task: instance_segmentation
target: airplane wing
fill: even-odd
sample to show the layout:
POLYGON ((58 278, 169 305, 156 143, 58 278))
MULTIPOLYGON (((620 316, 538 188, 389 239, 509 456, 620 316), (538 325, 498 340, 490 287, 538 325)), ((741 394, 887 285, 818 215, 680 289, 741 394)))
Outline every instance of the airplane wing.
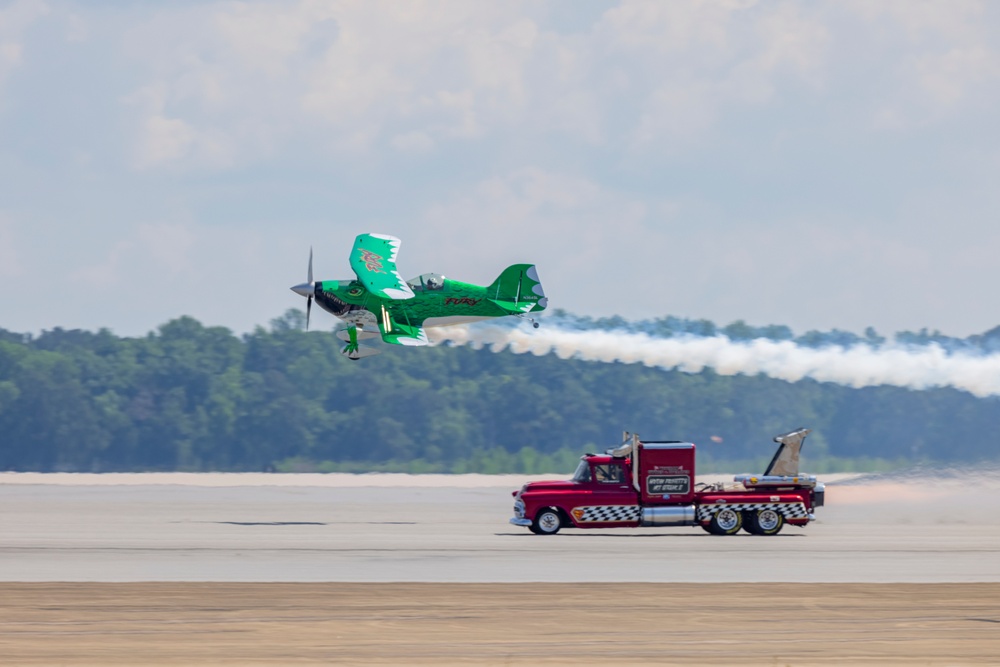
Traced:
POLYGON ((395 237, 379 234, 364 234, 357 236, 350 257, 350 264, 358 279, 371 293, 382 298, 397 300, 414 298, 414 293, 396 269, 395 261, 401 241, 395 237))
POLYGON ((383 341, 390 344, 410 346, 424 346, 430 343, 423 327, 410 324, 402 313, 392 311, 383 306, 376 314, 383 341))

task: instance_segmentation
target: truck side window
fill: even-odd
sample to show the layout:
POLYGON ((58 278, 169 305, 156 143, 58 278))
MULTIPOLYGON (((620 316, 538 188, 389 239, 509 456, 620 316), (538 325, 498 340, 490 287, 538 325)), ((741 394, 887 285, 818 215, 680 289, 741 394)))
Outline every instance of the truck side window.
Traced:
POLYGON ((594 467, 596 481, 603 483, 623 483, 623 468, 618 465, 598 465, 594 467))

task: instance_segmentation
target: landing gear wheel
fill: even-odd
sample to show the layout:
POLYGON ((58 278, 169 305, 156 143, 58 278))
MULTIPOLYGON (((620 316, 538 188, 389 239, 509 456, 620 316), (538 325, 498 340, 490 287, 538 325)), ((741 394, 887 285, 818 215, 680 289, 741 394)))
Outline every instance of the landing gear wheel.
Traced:
POLYGON ((710 532, 717 535, 733 535, 739 531, 743 524, 742 513, 727 507, 716 512, 712 518, 709 527, 710 532))
POLYGON ((747 529, 754 534, 759 535, 774 535, 780 532, 784 524, 784 518, 782 514, 773 509, 763 509, 749 514, 747 529))
POLYGON ((536 516, 530 528, 535 534, 544 535, 554 535, 560 530, 562 523, 561 517, 555 510, 549 509, 541 510, 536 516))

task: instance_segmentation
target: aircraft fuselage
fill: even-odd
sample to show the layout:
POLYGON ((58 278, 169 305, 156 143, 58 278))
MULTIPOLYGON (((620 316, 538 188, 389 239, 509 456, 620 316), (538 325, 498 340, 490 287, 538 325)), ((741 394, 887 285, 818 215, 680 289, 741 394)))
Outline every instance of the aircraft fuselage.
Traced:
MULTIPOLYGON (((403 301, 398 300, 391 302, 397 311, 401 310, 413 325, 427 327, 445 326, 479 321, 509 314, 487 298, 487 288, 448 279, 443 279, 442 284, 433 289, 416 287, 414 298, 403 301)), ((338 281, 320 281, 316 283, 315 296, 316 302, 322 309, 347 322, 361 326, 374 326, 376 322, 375 314, 387 301, 371 294, 358 281, 342 280, 338 281)))

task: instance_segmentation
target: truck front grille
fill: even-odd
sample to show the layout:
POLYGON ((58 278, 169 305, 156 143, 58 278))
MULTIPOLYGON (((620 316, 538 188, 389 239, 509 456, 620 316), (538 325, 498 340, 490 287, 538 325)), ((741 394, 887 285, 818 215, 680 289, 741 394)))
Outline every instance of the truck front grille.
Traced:
POLYGON ((516 518, 524 518, 525 512, 525 507, 523 501, 517 500, 514 505, 514 514, 516 518))

